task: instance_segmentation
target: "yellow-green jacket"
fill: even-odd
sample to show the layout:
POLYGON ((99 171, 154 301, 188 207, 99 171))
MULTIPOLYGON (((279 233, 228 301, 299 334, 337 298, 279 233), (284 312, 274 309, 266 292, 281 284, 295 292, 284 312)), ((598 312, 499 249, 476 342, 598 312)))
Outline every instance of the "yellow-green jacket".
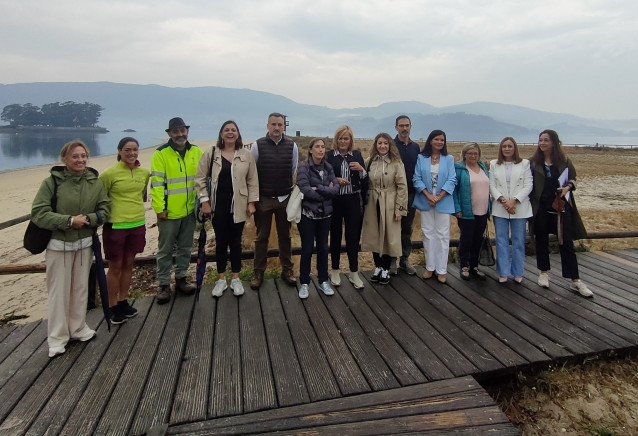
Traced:
POLYGON ((192 213, 195 209, 196 193, 194 185, 194 180, 198 163, 203 151, 198 146, 186 142, 184 159, 173 146, 173 141, 169 139, 169 142, 161 146, 154 152, 151 162, 151 187, 152 207, 157 214, 168 210, 168 219, 177 219, 185 217, 192 213))

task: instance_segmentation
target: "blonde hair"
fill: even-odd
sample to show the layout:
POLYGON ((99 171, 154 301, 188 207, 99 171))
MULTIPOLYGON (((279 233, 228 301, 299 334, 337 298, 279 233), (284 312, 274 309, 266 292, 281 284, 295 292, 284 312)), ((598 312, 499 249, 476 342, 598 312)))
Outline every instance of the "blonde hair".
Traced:
POLYGON ((84 149, 87 155, 88 158, 90 155, 88 148, 84 142, 78 139, 66 143, 62 148, 60 152, 60 156, 61 160, 63 160, 69 152, 75 148, 75 147, 80 146, 84 149))
POLYGON ((472 149, 474 148, 478 149, 479 155, 479 160, 481 157, 481 150, 477 142, 472 142, 470 143, 466 143, 463 148, 461 153, 461 157, 462 161, 465 161, 467 152, 472 149))
POLYGON ((350 143, 348 151, 351 151, 354 145, 354 135, 352 130, 348 125, 344 125, 337 128, 335 132, 332 147, 333 145, 333 150, 337 150, 338 146, 338 139, 345 134, 348 134, 350 137, 350 143))

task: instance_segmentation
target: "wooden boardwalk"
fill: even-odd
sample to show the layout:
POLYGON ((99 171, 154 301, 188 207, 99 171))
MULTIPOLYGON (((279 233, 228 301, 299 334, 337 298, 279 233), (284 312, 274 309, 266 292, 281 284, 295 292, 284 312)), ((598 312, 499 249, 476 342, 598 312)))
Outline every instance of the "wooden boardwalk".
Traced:
POLYGON ((198 301, 181 295, 161 307, 149 297, 135 301, 139 315, 108 333, 99 309, 88 312, 89 325, 97 326, 98 336, 90 342, 68 344, 66 353, 54 359, 47 358, 46 321, 0 328, 0 434, 265 434, 273 432, 280 434, 377 434, 398 433, 517 434, 516 430, 477 382, 528 367, 603 353, 634 351, 638 345, 638 249, 597 253, 578 253, 582 276, 596 295, 588 300, 569 290, 567 280, 560 278, 560 259, 552 257, 551 289, 538 288, 534 258, 527 258, 524 283, 499 285, 495 269, 487 269, 488 281, 460 281, 457 267, 451 264, 446 285, 401 273, 386 286, 367 283, 363 291, 354 290, 345 276, 334 297, 320 296, 312 283, 309 299, 299 300, 295 289, 278 280, 267 280, 259 293, 249 290, 239 299, 227 291, 220 299, 213 299, 207 286, 198 301))

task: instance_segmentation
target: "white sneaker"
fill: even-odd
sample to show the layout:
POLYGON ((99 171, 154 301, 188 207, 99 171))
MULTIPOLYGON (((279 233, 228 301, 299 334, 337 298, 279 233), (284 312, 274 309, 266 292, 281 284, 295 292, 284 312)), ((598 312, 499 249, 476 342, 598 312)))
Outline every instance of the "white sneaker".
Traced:
POLYGON ((324 294, 329 296, 334 295, 334 290, 330 287, 330 283, 327 281, 324 282, 319 284, 319 288, 324 294))
POLYGON ((244 288, 242 283, 240 279, 238 278, 233 278, 230 283, 230 287, 233 291, 234 296, 240 296, 244 294, 244 288))
POLYGON ((65 347, 51 347, 53 348, 49 348, 48 357, 52 358, 59 355, 63 354, 65 351, 65 347))
POLYGON ((96 336, 96 332, 92 329, 85 325, 83 329, 71 336, 70 340, 77 340, 83 342, 84 342, 88 341, 92 339, 96 336))
POLYGON ((332 285, 337 287, 341 285, 340 270, 338 269, 332 269, 330 275, 330 281, 332 285))
POLYGON ((227 288, 227 283, 225 279, 219 279, 216 283, 212 292, 212 296, 215 297, 221 297, 223 293, 227 288))
POLYGON ((308 298, 309 294, 309 291, 308 284, 301 284, 298 295, 300 299, 303 299, 308 298))
POLYGON ((593 292, 589 289, 585 283, 580 280, 576 280, 578 281, 572 281, 571 288, 573 290, 579 292, 582 296, 587 297, 591 297, 593 296, 593 292))
POLYGON ((537 281, 538 285, 544 288, 549 288, 549 274, 546 272, 541 272, 538 277, 537 281))
POLYGON ((364 288, 364 284, 361 279, 359 274, 358 271, 355 271, 350 273, 349 277, 349 281, 351 282, 355 289, 362 289, 364 288))

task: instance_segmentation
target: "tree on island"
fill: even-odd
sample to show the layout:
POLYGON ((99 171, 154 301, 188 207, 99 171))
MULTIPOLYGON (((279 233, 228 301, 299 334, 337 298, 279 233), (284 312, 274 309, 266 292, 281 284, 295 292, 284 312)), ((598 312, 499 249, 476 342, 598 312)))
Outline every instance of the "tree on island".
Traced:
POLYGON ((96 127, 99 118, 103 109, 100 105, 88 102, 82 103, 77 103, 70 101, 63 103, 58 102, 45 104, 40 108, 29 103, 23 105, 17 104, 12 104, 4 107, 0 119, 8 122, 11 127, 26 126, 63 127, 96 127))

